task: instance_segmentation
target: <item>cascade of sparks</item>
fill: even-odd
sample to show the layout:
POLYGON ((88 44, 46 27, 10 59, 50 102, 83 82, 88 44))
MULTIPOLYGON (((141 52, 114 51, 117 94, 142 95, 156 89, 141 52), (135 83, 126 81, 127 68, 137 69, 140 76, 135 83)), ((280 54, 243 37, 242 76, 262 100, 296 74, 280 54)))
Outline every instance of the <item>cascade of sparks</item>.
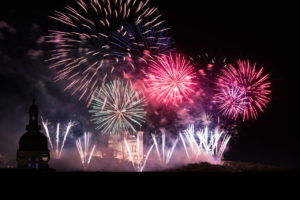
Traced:
POLYGON ((97 126, 97 130, 101 130, 103 134, 109 133, 112 134, 119 134, 125 131, 131 130, 135 133, 137 131, 135 127, 137 125, 141 127, 143 122, 145 121, 146 112, 145 109, 145 104, 146 100, 142 93, 135 90, 134 86, 128 81, 124 82, 119 80, 116 80, 111 83, 106 85, 97 92, 91 105, 91 109, 89 111, 92 115, 92 120, 97 126))
POLYGON ((160 103, 171 104, 175 105, 182 102, 184 98, 188 98, 190 94, 194 92, 194 88, 197 84, 195 81, 196 77, 193 66, 184 57, 179 54, 171 54, 170 52, 169 56, 165 56, 165 55, 158 57, 150 63, 147 75, 147 81, 150 95, 160 103))
POLYGON ((143 172, 146 165, 149 157, 151 153, 154 146, 154 144, 150 147, 146 155, 145 160, 144 158, 140 158, 140 147, 139 140, 139 136, 137 133, 137 143, 138 159, 138 163, 134 162, 131 150, 130 149, 127 141, 125 137, 124 140, 124 141, 129 157, 135 171, 139 172, 143 172))
POLYGON ((94 144, 91 150, 90 152, 90 135, 92 134, 84 132, 83 145, 80 138, 79 137, 76 141, 76 145, 78 152, 80 156, 81 162, 84 169, 87 169, 90 163, 94 153, 95 149, 96 146, 94 144))
POLYGON ((162 134, 162 143, 161 150, 160 152, 159 147, 156 138, 154 134, 152 134, 153 141, 155 146, 157 155, 159 159, 159 161, 165 164, 168 164, 170 161, 172 157, 174 151, 176 147, 179 140, 178 138, 174 141, 172 146, 171 149, 167 150, 166 149, 165 138, 165 134, 164 130, 161 130, 162 134))
POLYGON ((67 138, 69 134, 70 130, 74 125, 74 122, 70 121, 67 125, 63 139, 61 145, 60 144, 60 123, 57 123, 56 130, 55 141, 56 145, 54 147, 50 134, 49 129, 48 127, 50 123, 49 124, 48 120, 44 121, 42 117, 42 124, 43 126, 50 145, 51 151, 56 159, 60 159, 62 154, 63 149, 67 138))
POLYGON ((202 153, 209 155, 213 158, 217 160, 221 160, 223 156, 223 154, 226 148, 231 137, 232 136, 228 135, 223 131, 219 131, 218 127, 214 131, 210 131, 207 126, 203 131, 203 129, 199 131, 195 132, 194 127, 194 125, 190 125, 187 129, 183 131, 183 134, 179 133, 182 142, 188 159, 189 160, 194 159, 192 160, 197 160, 202 153))
POLYGON ((72 95, 78 94, 80 100, 84 98, 89 105, 96 90, 100 88, 102 84, 115 75, 119 76, 127 71, 125 66, 119 63, 129 62, 130 68, 135 68, 131 61, 137 57, 145 60, 144 52, 149 52, 155 54, 163 53, 167 48, 170 39, 163 34, 166 30, 163 26, 164 20, 161 19, 162 15, 157 13, 157 8, 149 6, 149 0, 76 0, 74 7, 66 6, 63 11, 55 11, 54 15, 49 17, 59 23, 58 29, 49 31, 48 42, 54 44, 55 48, 50 52, 52 56, 46 61, 51 62, 50 68, 56 69, 55 81, 64 81, 67 85, 64 90, 72 90, 72 95), (136 34, 131 34, 127 27, 131 26, 136 34))
POLYGON ((238 67, 237 68, 230 64, 229 67, 222 70, 216 85, 217 85, 217 92, 215 96, 214 100, 217 104, 220 111, 225 117, 231 118, 235 120, 242 115, 243 121, 248 120, 252 118, 256 119, 259 111, 263 112, 263 108, 265 108, 270 100, 270 96, 271 92, 270 87, 269 76, 268 74, 264 75, 263 72, 263 66, 260 70, 256 70, 256 64, 251 65, 249 61, 240 61, 240 59, 237 63, 238 67))

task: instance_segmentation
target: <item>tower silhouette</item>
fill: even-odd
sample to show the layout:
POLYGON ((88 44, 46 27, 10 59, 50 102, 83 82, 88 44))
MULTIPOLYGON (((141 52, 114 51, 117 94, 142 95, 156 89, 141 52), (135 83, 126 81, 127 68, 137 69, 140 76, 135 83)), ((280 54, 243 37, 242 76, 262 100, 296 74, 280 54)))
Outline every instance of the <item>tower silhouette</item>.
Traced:
POLYGON ((39 113, 37 105, 35 103, 35 98, 33 98, 33 103, 29 110, 29 123, 26 127, 27 132, 22 136, 19 142, 19 148, 17 151, 17 158, 18 168, 27 169, 48 169, 49 167, 48 163, 50 159, 50 156, 48 146, 48 142, 46 136, 41 133, 41 127, 38 123, 38 117, 39 113))

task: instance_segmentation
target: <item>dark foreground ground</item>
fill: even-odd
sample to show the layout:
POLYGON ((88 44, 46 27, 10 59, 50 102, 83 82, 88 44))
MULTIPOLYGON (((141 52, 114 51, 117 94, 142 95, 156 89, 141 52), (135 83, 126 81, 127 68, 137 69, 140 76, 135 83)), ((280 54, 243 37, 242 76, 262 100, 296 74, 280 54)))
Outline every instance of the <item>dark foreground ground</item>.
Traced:
POLYGON ((178 174, 208 174, 231 175, 237 175, 260 174, 300 174, 300 170, 289 170, 270 165, 265 165, 256 163, 240 162, 226 162, 222 165, 214 165, 207 163, 191 164, 174 168, 169 169, 153 171, 146 171, 142 173, 136 172, 121 172, 97 171, 93 172, 87 171, 82 171, 60 172, 54 169, 44 170, 23 170, 15 168, 0 168, 0 176, 29 176, 46 176, 50 175, 52 176, 77 175, 87 176, 94 175, 112 175, 114 174, 119 176, 122 175, 128 175, 145 176, 157 174, 164 175, 171 174, 173 175, 178 174))
POLYGON ((30 182, 37 183, 46 183, 54 182, 56 185, 77 184, 97 182, 97 185, 101 184, 110 185, 119 184, 123 186, 141 187, 143 184, 140 183, 159 185, 175 185, 184 183, 185 186, 196 183, 196 185, 201 184, 226 185, 229 182, 239 183, 255 181, 255 185, 278 184, 293 182, 298 183, 295 185, 299 185, 300 171, 289 171, 277 167, 251 163, 239 162, 228 162, 223 165, 213 165, 206 163, 196 164, 192 164, 185 166, 167 170, 152 172, 137 173, 131 172, 61 172, 57 172, 54 170, 29 170, 7 169, 0 169, 0 180, 15 181, 26 184, 30 182))
MULTIPOLYGON (((275 167, 244 163, 234 164, 230 166, 214 166, 204 163, 203 164, 191 165, 166 171, 138 173, 122 172, 67 172, 43 171, 23 171, 15 169, 4 169, 0 170, 0 191, 25 191, 20 195, 29 194, 36 191, 55 196, 56 192, 62 193, 72 200, 71 196, 78 198, 78 194, 83 197, 96 195, 100 196, 107 193, 115 198, 120 197, 125 200, 124 195, 131 199, 132 195, 148 197, 144 199, 200 199, 202 195, 207 194, 215 198, 218 197, 222 198, 234 195, 240 196, 243 192, 243 197, 247 196, 251 199, 265 195, 266 199, 269 199, 270 195, 276 197, 278 192, 282 194, 286 197, 292 195, 291 200, 295 193, 298 195, 299 188, 300 172, 283 170, 275 167), (179 195, 185 198, 178 198, 179 195)), ((8 194, 15 194, 10 192, 8 194)))
POLYGON ((227 175, 240 174, 238 175, 253 173, 260 174, 264 173, 265 174, 274 174, 297 173, 297 171, 291 171, 274 166, 270 165, 265 165, 256 163, 240 162, 226 162, 222 165, 213 165, 208 163, 190 164, 169 169, 158 169, 154 171, 146 171, 142 173, 126 172, 115 172, 113 171, 109 172, 109 170, 103 171, 97 171, 93 172, 89 171, 81 171, 61 172, 54 170, 56 169, 42 170, 23 170, 15 168, 0 168, 0 176, 29 175, 33 176, 36 175, 46 175, 50 174, 53 176, 67 174, 94 174, 92 175, 101 174, 118 174, 116 175, 125 174, 140 174, 138 175, 145 174, 169 174, 169 173, 173 174, 177 173, 210 174, 229 174, 227 175))
POLYGON ((240 162, 226 162, 222 165, 212 165, 208 163, 193 164, 168 170, 165 171, 168 172, 189 172, 216 173, 226 173, 230 174, 261 173, 278 173, 287 172, 287 170, 279 168, 279 167, 269 165, 265 165, 256 163, 240 162))

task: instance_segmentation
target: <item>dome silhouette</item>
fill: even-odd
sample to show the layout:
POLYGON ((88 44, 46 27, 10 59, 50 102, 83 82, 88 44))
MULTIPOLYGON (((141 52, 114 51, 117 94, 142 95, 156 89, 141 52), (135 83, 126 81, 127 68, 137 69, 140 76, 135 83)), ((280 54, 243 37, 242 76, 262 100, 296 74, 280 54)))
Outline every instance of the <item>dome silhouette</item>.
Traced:
POLYGON ((48 145, 46 136, 45 136, 41 133, 32 134, 27 132, 21 138, 19 144, 19 150, 24 151, 47 151, 48 149, 48 145))

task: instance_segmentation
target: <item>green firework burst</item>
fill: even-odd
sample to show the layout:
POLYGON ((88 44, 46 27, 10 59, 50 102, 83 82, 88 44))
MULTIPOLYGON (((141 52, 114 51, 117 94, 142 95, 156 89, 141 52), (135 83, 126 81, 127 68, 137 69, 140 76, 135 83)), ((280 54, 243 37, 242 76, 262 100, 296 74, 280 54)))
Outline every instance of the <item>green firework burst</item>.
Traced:
POLYGON ((145 121, 146 113, 145 109, 146 105, 146 100, 143 94, 135 89, 131 82, 125 81, 115 80, 105 85, 100 89, 96 91, 89 111, 92 115, 92 122, 94 122, 96 126, 96 130, 100 130, 104 134, 120 134, 124 131, 137 132, 136 127, 140 127, 145 121))

